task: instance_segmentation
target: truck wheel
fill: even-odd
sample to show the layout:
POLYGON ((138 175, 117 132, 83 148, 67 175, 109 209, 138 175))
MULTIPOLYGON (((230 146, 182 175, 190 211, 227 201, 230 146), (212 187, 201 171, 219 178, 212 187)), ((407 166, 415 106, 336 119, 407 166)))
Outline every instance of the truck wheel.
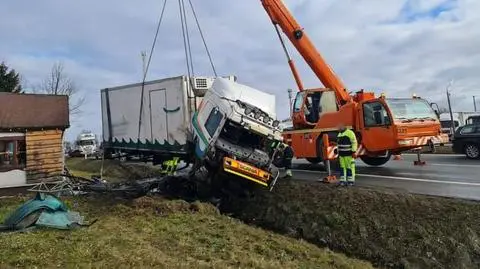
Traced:
POLYGON ((311 158, 306 158, 306 160, 312 164, 317 164, 323 161, 324 160, 323 155, 323 138, 321 133, 317 138, 315 148, 316 146, 317 157, 311 158))
POLYGON ((468 159, 479 159, 480 157, 480 149, 478 145, 474 144, 466 144, 464 150, 465 154, 468 159))
POLYGON ((360 157, 362 161, 368 165, 373 166, 381 166, 385 164, 389 161, 391 157, 391 153, 390 153, 385 157, 378 157, 362 156, 360 157))
POLYGON ((322 160, 323 159, 318 157, 316 158, 306 158, 306 160, 312 164, 317 164, 321 162, 322 160))

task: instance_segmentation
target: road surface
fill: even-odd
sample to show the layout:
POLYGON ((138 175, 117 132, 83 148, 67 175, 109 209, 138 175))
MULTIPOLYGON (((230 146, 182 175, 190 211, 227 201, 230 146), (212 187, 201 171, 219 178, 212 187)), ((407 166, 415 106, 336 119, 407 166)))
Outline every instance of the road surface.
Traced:
MULTIPOLYGON (((371 167, 365 164, 360 160, 357 161, 357 174, 356 183, 360 186, 393 188, 402 190, 413 193, 468 199, 475 200, 480 200, 480 160, 467 160, 464 155, 455 155, 451 154, 439 155, 422 155, 422 159, 426 161, 426 166, 414 166, 412 161, 416 160, 416 155, 402 155, 402 160, 390 160, 387 164, 382 167, 371 167)), ((295 160, 293 163, 293 171, 295 179, 306 180, 316 180, 325 176, 326 172, 323 165, 312 165, 303 160, 295 160)))

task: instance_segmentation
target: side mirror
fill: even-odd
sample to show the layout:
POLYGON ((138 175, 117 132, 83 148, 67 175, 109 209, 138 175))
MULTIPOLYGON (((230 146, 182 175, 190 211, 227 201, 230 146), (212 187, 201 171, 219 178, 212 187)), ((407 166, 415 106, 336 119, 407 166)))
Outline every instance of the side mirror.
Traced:
POLYGON ((374 114, 375 121, 377 125, 381 125, 383 123, 382 118, 381 112, 379 111, 375 111, 374 114))

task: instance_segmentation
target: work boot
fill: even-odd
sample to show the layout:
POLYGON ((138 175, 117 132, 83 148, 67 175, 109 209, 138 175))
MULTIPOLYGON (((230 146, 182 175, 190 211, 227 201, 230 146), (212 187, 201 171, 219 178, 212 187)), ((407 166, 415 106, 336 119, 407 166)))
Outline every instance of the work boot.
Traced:
POLYGON ((355 184, 355 182, 351 181, 349 181, 348 184, 348 186, 354 186, 355 184))
POLYGON ((338 185, 341 186, 347 186, 347 182, 345 181, 339 181, 338 185))
POLYGON ((291 179, 292 177, 293 176, 286 174, 288 175, 285 175, 281 178, 284 179, 291 179))

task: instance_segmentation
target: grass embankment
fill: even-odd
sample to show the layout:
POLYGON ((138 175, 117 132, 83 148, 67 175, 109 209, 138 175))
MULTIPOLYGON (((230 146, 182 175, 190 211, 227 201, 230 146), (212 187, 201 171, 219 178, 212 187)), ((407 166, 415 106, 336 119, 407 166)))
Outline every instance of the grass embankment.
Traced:
MULTIPOLYGON (((160 176, 160 168, 140 163, 126 163, 115 160, 103 160, 103 176, 111 181, 124 180, 132 180, 149 177, 160 176)), ((66 165, 70 172, 76 176, 79 176, 89 178, 93 175, 100 175, 102 164, 102 160, 95 160, 79 158, 68 158, 66 161, 66 165)))
MULTIPOLYGON (((160 197, 144 197, 133 201, 117 200, 94 196, 62 198, 72 210, 78 211, 88 219, 99 218, 98 222, 89 227, 84 227, 74 231, 36 230, 26 233, 0 234, 0 268, 19 267, 51 268, 55 267, 68 268, 72 267, 95 268, 274 268, 372 268, 370 264, 344 256, 306 242, 246 225, 239 221, 220 214, 212 205, 198 202, 190 203, 180 200, 167 200, 160 197)), ((88 161, 72 158, 69 162, 71 171, 81 171, 85 177, 98 173, 98 161, 88 161)), ((27 198, 26 197, 0 199, 0 222, 27 198)), ((106 171, 107 176, 116 178, 123 169, 114 167, 118 164, 108 161, 112 168, 106 171)))
POLYGON ((261 191, 253 199, 232 201, 226 210, 234 213, 236 217, 246 222, 306 240, 321 246, 327 246, 336 251, 340 251, 354 257, 370 261, 376 266, 400 268, 480 268, 480 204, 458 200, 367 189, 358 187, 342 188, 307 182, 296 181, 291 182, 280 182, 273 193, 261 191))

